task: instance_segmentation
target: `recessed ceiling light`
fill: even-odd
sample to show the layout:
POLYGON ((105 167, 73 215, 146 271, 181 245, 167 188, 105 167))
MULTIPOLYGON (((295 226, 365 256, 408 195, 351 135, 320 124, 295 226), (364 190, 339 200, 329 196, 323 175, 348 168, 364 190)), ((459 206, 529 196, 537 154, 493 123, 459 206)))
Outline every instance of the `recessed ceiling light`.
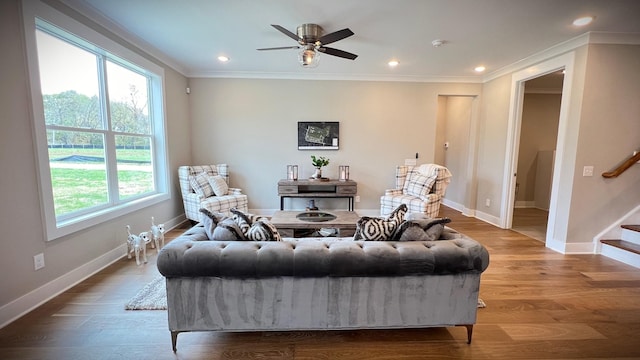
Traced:
POLYGON ((587 16, 579 18, 578 18, 573 21, 573 25, 578 26, 584 26, 590 24, 594 19, 594 17, 592 16, 587 16))
POLYGON ((230 59, 226 56, 218 56, 217 60, 218 59, 221 62, 228 62, 230 59))
POLYGON ((391 67, 395 67, 399 65, 399 61, 397 60, 392 60, 388 62, 388 65, 391 67))
POLYGON ((477 72, 482 72, 486 70, 485 66, 478 66, 474 68, 474 71, 477 72))

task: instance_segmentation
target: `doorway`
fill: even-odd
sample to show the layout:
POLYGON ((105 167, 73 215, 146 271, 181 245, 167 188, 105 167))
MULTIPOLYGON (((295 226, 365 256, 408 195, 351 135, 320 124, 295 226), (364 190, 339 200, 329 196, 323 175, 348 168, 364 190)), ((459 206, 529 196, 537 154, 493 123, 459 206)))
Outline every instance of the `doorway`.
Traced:
POLYGON ((569 129, 569 109, 571 103, 575 53, 569 52, 513 73, 511 84, 511 96, 507 134, 506 161, 504 168, 500 216, 500 227, 511 230, 512 226, 515 198, 519 144, 521 137, 521 123, 526 81, 564 69, 564 75, 561 98, 558 131, 553 167, 550 201, 545 240, 545 246, 558 251, 562 252, 565 246, 563 238, 565 229, 562 225, 566 220, 568 213, 567 208, 569 204, 566 198, 560 196, 560 183, 566 183, 572 176, 572 150, 567 151, 566 146, 574 129, 569 129))
POLYGON ((515 196, 512 224, 511 229, 537 240, 544 242, 546 234, 555 156, 555 149, 557 141, 562 90, 564 76, 563 71, 556 71, 524 82, 524 94, 521 119, 521 126, 517 164, 515 196))

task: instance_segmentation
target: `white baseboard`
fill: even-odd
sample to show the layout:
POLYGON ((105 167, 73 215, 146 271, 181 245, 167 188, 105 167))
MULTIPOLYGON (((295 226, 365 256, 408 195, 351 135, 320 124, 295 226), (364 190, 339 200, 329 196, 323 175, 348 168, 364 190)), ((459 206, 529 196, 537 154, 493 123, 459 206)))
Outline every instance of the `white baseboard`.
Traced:
POLYGON ((500 218, 483 212, 479 211, 476 210, 475 215, 476 218, 480 220, 484 221, 495 226, 499 228, 501 228, 500 223, 500 218))
MULTIPOLYGON (((97 258, 51 281, 5 305, 0 308, 0 329, 48 301, 119 260, 125 256, 127 251, 126 244, 122 244, 97 258)), ((186 216, 183 214, 172 219, 163 222, 167 231, 176 227, 186 221, 186 216)))
POLYGON ((636 223, 640 222, 640 205, 639 205, 621 217, 617 221, 613 223, 598 234, 593 238, 593 243, 598 243, 602 239, 618 239, 622 238, 622 230, 621 225, 627 223, 636 223))
POLYGON ((514 205, 515 208, 535 208, 535 201, 527 201, 519 200, 521 201, 516 201, 514 205))
POLYGON ((84 280, 117 261, 126 255, 126 245, 122 244, 116 248, 60 277, 51 281, 28 293, 5 305, 0 308, 0 328, 4 327, 10 323, 84 280))
POLYGON ((562 241, 559 241, 551 239, 546 241, 545 246, 550 249, 563 254, 596 254, 596 248, 593 242, 566 243, 562 241))

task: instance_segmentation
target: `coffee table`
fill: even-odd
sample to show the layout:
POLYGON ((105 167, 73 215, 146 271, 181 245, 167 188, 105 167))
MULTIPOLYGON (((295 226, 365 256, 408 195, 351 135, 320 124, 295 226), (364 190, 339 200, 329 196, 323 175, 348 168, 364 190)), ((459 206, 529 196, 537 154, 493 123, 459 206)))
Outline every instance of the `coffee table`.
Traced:
MULTIPOLYGON (((273 215, 270 222, 275 226, 282 237, 296 237, 296 232, 303 233, 313 229, 328 228, 338 229, 339 236, 345 237, 354 235, 356 227, 356 223, 360 217, 355 211, 342 211, 338 210, 318 211, 309 211, 299 210, 297 211, 276 211, 273 215), (323 213, 327 213, 335 216, 335 219, 324 221, 311 221, 298 219, 296 216, 301 213, 312 216, 306 218, 313 218, 313 214, 323 213)), ((318 216, 320 219, 324 216, 318 216)))

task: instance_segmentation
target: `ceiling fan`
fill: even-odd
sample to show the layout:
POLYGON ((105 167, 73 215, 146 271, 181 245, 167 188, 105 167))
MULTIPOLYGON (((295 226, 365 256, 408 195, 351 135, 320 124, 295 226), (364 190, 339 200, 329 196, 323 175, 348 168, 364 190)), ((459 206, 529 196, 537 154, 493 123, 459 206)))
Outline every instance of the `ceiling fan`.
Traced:
POLYGON ((299 45, 295 46, 264 48, 256 49, 260 51, 267 50, 298 49, 302 49, 298 56, 300 64, 304 67, 316 67, 318 64, 318 53, 324 53, 343 58, 352 60, 356 59, 358 55, 334 48, 323 46, 346 38, 355 34, 350 29, 346 28, 338 31, 323 35, 323 28, 316 24, 304 24, 297 27, 297 35, 281 26, 271 24, 274 28, 298 42, 299 45))

